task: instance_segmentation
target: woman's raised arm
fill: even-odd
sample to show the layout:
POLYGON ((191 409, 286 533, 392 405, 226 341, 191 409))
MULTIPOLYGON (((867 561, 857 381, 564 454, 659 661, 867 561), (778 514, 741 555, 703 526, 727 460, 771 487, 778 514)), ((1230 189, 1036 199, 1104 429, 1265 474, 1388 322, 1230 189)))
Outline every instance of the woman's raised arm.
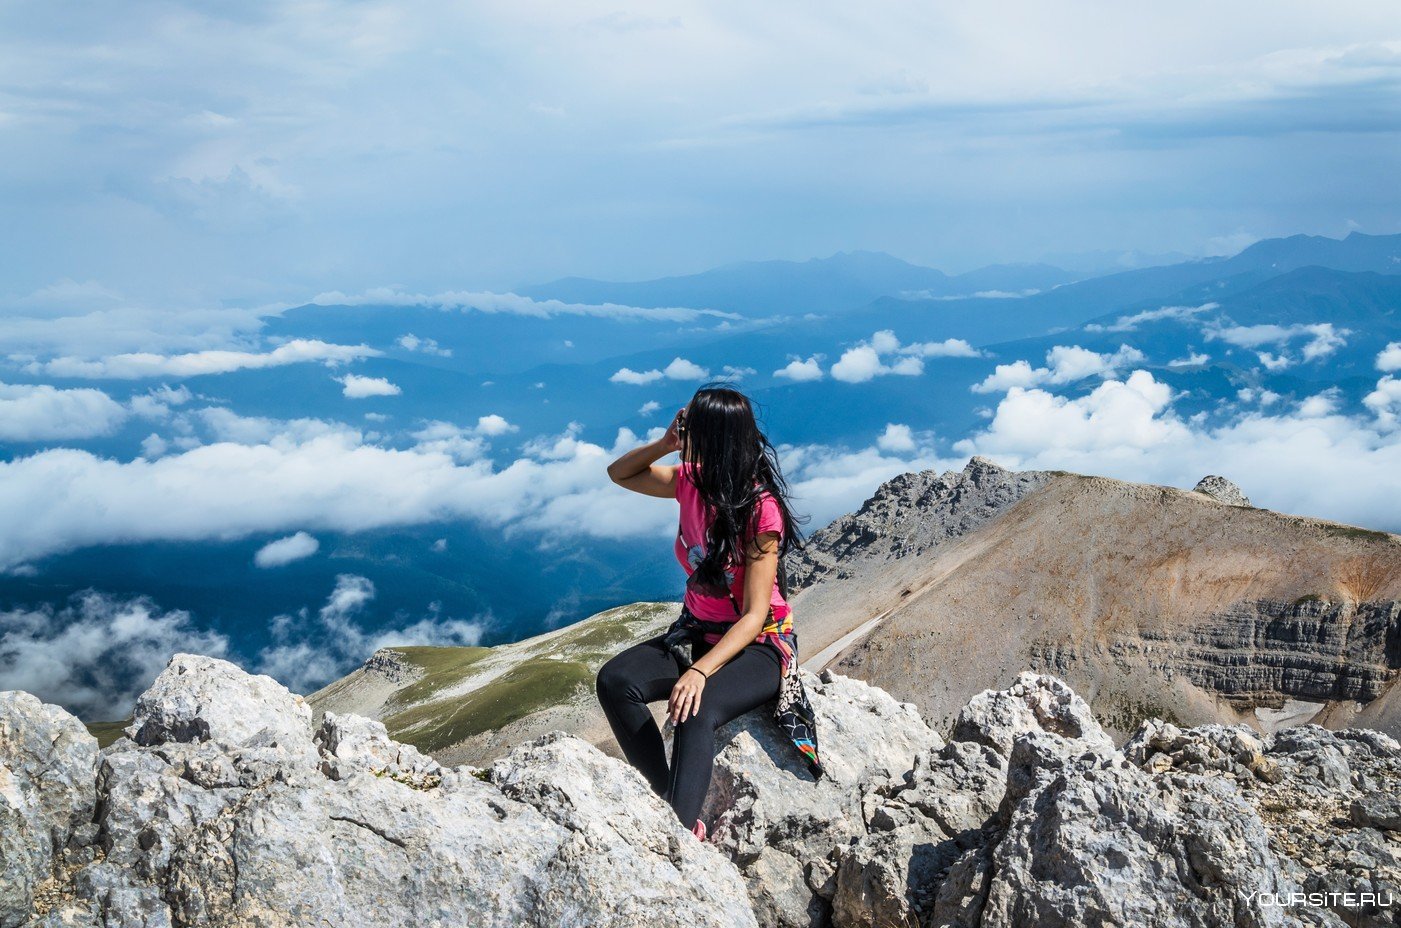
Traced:
POLYGON ((613 482, 629 490, 653 497, 672 498, 676 497, 675 480, 677 465, 659 465, 654 462, 679 449, 681 444, 676 430, 682 412, 678 412, 665 434, 660 438, 626 452, 610 464, 607 469, 608 475, 613 482))

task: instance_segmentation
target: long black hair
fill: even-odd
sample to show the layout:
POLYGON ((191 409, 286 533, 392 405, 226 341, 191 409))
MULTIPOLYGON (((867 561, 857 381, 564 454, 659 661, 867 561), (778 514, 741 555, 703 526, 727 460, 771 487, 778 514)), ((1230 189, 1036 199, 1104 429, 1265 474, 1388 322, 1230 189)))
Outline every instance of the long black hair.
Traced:
POLYGON ((710 383, 697 390, 687 407, 681 439, 681 460, 692 465, 692 481, 711 518, 705 543, 705 556, 696 567, 691 581, 699 588, 727 589, 725 570, 746 564, 746 548, 761 497, 766 493, 773 497, 782 515, 783 527, 779 550, 780 567, 787 552, 803 547, 796 527, 803 519, 795 518, 788 499, 789 489, 779 467, 776 451, 758 426, 750 399, 742 393, 723 383, 710 383))

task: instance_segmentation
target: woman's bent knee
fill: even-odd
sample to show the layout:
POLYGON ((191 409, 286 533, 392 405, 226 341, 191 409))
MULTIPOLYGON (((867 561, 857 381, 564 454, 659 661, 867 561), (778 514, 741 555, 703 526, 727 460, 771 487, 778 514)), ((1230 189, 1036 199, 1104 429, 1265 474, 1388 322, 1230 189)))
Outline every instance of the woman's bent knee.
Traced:
POLYGON ((617 700, 626 698, 632 682, 625 669, 613 659, 603 665, 598 672, 595 683, 596 692, 600 699, 617 700))

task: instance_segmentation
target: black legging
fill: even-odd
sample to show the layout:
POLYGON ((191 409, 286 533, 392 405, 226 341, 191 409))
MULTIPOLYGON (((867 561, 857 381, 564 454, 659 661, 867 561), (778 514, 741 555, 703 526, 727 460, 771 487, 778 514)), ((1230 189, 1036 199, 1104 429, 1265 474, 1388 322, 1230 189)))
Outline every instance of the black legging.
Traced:
MULTIPOLYGON (((667 699, 681 672, 677 659, 658 636, 628 648, 608 661, 597 674, 597 694, 614 734, 627 760, 645 776, 655 792, 668 799, 683 825, 692 829, 699 817, 712 776, 716 728, 777 697, 781 676, 781 665, 777 650, 766 644, 752 643, 712 675, 702 690, 699 712, 676 726, 669 770, 662 737, 647 704, 667 699)), ((692 655, 698 659, 710 649, 705 643, 697 643, 692 655)))

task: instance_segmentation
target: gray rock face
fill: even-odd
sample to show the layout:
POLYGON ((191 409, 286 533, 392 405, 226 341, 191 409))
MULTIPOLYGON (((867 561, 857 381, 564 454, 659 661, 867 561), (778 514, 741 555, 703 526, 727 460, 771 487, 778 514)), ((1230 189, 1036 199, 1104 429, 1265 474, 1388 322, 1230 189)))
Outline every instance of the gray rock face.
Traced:
POLYGON ((379 722, 328 712, 314 732, 300 699, 225 662, 178 656, 143 697, 132 733, 100 753, 75 719, 22 693, 0 695, 0 925, 30 928, 171 926, 775 926, 963 926, 983 928, 1102 925, 1180 928, 1305 925, 1371 927, 1394 924, 1401 898, 1401 834, 1397 833, 1401 746, 1378 732, 1291 728, 1267 739, 1223 725, 1187 730, 1153 720, 1117 750, 1082 699, 1059 679, 1023 672, 1008 688, 975 695, 944 739, 913 710, 877 688, 828 672, 806 681, 821 729, 827 777, 814 782, 763 708, 726 729, 705 814, 712 838, 698 843, 634 769, 561 732, 527 742, 487 768, 446 767, 390 739, 379 722))
POLYGON ((962 470, 938 474, 932 471, 902 474, 882 484, 857 512, 839 517, 807 539, 804 550, 791 556, 786 565, 789 589, 793 593, 820 580, 847 578, 868 562, 879 562, 925 553, 988 522, 1024 496, 1045 484, 1052 476, 1049 472, 1008 470, 985 458, 975 455, 962 470))
POLYGON ((1264 826, 1232 785, 1220 779, 1182 777, 1164 791, 1151 776, 1118 758, 1091 755, 1042 769, 1038 784, 1011 808, 1006 828, 989 855, 993 874, 979 924, 986 928, 1029 928, 1054 925, 1213 925, 1258 926, 1284 924, 1280 909, 1258 904, 1259 894, 1292 890, 1269 847, 1264 826))
POLYGON ((59 875, 70 845, 91 837, 84 832, 92 816, 97 743, 80 722, 59 707, 42 703, 28 693, 0 692, 0 928, 12 928, 27 922, 41 886, 59 875))
POLYGON ((1269 701, 1282 692, 1300 700, 1371 702, 1396 682, 1401 664, 1401 600, 1361 603, 1308 600, 1293 603, 1259 600, 1237 603, 1206 622, 1164 632, 1141 632, 1137 639, 1118 638, 1107 647, 1112 656, 1128 659, 1146 659, 1150 648, 1153 658, 1197 685, 1244 709, 1269 701))
POLYGON ((1183 731, 1160 722, 1148 722, 1124 747, 1127 760, 1172 782, 1185 772, 1191 780, 1230 784, 1263 825, 1270 850, 1286 883, 1324 903, 1289 908, 1308 924, 1347 925, 1362 928, 1393 926, 1401 920, 1401 839, 1387 829, 1401 792, 1401 748, 1394 739, 1377 732, 1357 729, 1334 732, 1312 725, 1287 729, 1263 740, 1241 727, 1209 726, 1183 731))
POLYGON ((942 747, 942 740, 912 708, 859 681, 826 673, 819 679, 805 672, 805 683, 817 717, 825 775, 815 783, 791 746, 770 723, 764 710, 741 718, 720 733, 729 742, 717 755, 710 794, 702 817, 711 824, 711 841, 739 864, 747 879, 761 926, 821 924, 837 885, 838 849, 863 835, 862 793, 870 784, 904 776, 917 756, 942 747))
MULTIPOLYGON (((55 835, 31 827, 16 843, 35 859, 31 871, 47 866, 48 847, 71 831, 68 821, 96 820, 86 839, 94 860, 69 874, 52 907, 35 912, 30 891, 5 884, 0 899, 12 923, 104 926, 391 926, 707 925, 726 928, 755 924, 743 883, 732 862, 688 833, 636 772, 578 739, 552 736, 522 746, 487 771, 442 767, 410 747, 390 742, 379 722, 328 713, 313 736, 305 703, 264 677, 249 676, 227 662, 179 655, 141 698, 132 728, 142 742, 124 738, 103 751, 94 776, 95 743, 70 716, 47 706, 87 741, 86 770, 77 760, 71 790, 53 789, 46 819, 55 835)), ((48 747, 45 714, 23 694, 7 694, 36 735, 0 741, 5 772, 27 760, 30 742, 48 747)))
POLYGON ((1250 506, 1251 502, 1235 483, 1226 478, 1216 475, 1208 475, 1200 480, 1193 490, 1197 492, 1210 496, 1225 504, 1240 506, 1250 506))

